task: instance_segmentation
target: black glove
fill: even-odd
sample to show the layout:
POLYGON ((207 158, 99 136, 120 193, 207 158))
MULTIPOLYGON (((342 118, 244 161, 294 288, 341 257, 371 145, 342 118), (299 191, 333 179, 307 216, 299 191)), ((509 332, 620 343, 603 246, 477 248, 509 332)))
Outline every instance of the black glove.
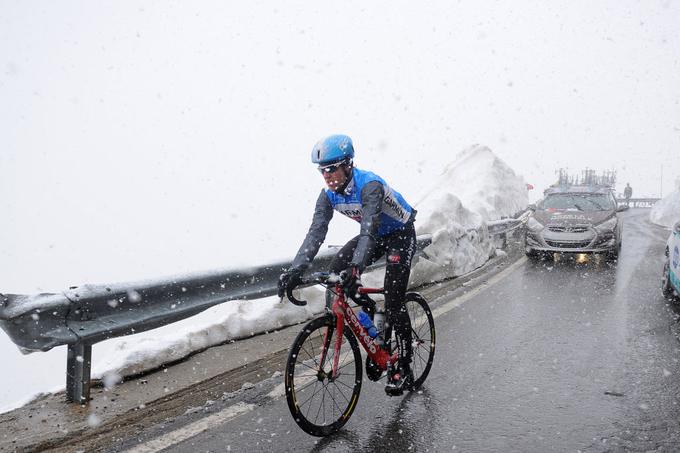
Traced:
POLYGON ((303 271, 299 268, 291 268, 286 271, 280 275, 278 283, 278 297, 284 297, 288 288, 292 289, 296 287, 302 283, 302 275, 303 271))
POLYGON ((358 267, 354 265, 350 265, 349 267, 344 270, 340 272, 339 276, 343 287, 347 295, 353 299, 360 297, 357 293, 358 289, 362 284, 360 280, 360 275, 358 267))

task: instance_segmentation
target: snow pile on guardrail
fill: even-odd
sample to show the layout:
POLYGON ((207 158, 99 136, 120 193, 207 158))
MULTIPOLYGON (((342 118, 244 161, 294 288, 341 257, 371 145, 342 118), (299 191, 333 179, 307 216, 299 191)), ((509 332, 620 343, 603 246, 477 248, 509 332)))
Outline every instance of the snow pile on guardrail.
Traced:
POLYGON ((411 281, 413 285, 462 275, 481 266, 495 253, 496 247, 487 233, 486 221, 509 217, 527 207, 528 199, 525 181, 487 147, 475 145, 464 150, 449 164, 416 205, 420 215, 417 221, 419 234, 432 233, 432 244, 425 249, 425 256, 420 258, 413 270, 411 281))
POLYGON ((650 221, 658 225, 670 228, 677 222, 680 221, 680 177, 676 179, 676 190, 659 201, 654 204, 650 213, 650 221))

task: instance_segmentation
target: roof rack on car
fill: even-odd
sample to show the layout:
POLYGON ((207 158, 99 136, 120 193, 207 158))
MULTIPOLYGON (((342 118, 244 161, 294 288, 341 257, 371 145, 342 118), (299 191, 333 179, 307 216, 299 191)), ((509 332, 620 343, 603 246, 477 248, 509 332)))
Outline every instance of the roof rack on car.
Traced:
POLYGON ((580 174, 570 175, 566 169, 561 168, 555 172, 558 174, 558 180, 544 191, 544 193, 588 192, 593 193, 611 191, 613 190, 616 182, 616 170, 607 170, 602 172, 598 175, 595 170, 586 168, 580 174))

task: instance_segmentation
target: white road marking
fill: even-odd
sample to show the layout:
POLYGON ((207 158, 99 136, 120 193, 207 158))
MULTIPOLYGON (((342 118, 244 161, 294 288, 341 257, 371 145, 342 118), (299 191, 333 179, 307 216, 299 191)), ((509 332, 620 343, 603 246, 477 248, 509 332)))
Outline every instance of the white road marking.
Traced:
MULTIPOLYGON (((217 413, 197 421, 177 430, 173 431, 130 449, 125 453, 155 453, 197 435, 213 426, 226 422, 236 417, 253 410, 257 405, 240 402, 217 413)), ((436 318, 450 311, 493 285, 504 278, 527 260, 525 256, 514 263, 479 286, 433 310, 433 317, 436 318)), ((267 398, 276 399, 284 396, 285 383, 281 383, 267 394, 267 398)), ((303 384, 316 378, 315 374, 302 378, 303 384)), ((363 348, 361 348, 362 356, 366 356, 363 348)))
POLYGON ((512 272, 518 267, 524 264, 527 260, 527 258, 523 256, 515 262, 502 271, 495 275, 486 282, 478 286, 466 293, 432 310, 433 317, 436 318, 452 310, 452 309, 461 305, 468 300, 489 288, 504 278, 512 272))
POLYGON ((204 418, 197 421, 177 430, 173 431, 128 450, 127 453, 155 453, 183 441, 195 436, 208 429, 252 410, 257 406, 240 402, 229 407, 220 412, 204 418))

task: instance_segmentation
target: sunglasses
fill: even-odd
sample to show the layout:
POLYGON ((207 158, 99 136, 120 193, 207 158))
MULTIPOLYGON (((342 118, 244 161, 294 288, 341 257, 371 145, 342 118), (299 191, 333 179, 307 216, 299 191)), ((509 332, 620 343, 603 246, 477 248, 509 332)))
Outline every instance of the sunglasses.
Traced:
POLYGON ((324 173, 333 173, 338 170, 340 166, 344 165, 344 162, 338 162, 340 163, 336 163, 324 166, 320 166, 318 167, 318 171, 323 174, 324 173))

